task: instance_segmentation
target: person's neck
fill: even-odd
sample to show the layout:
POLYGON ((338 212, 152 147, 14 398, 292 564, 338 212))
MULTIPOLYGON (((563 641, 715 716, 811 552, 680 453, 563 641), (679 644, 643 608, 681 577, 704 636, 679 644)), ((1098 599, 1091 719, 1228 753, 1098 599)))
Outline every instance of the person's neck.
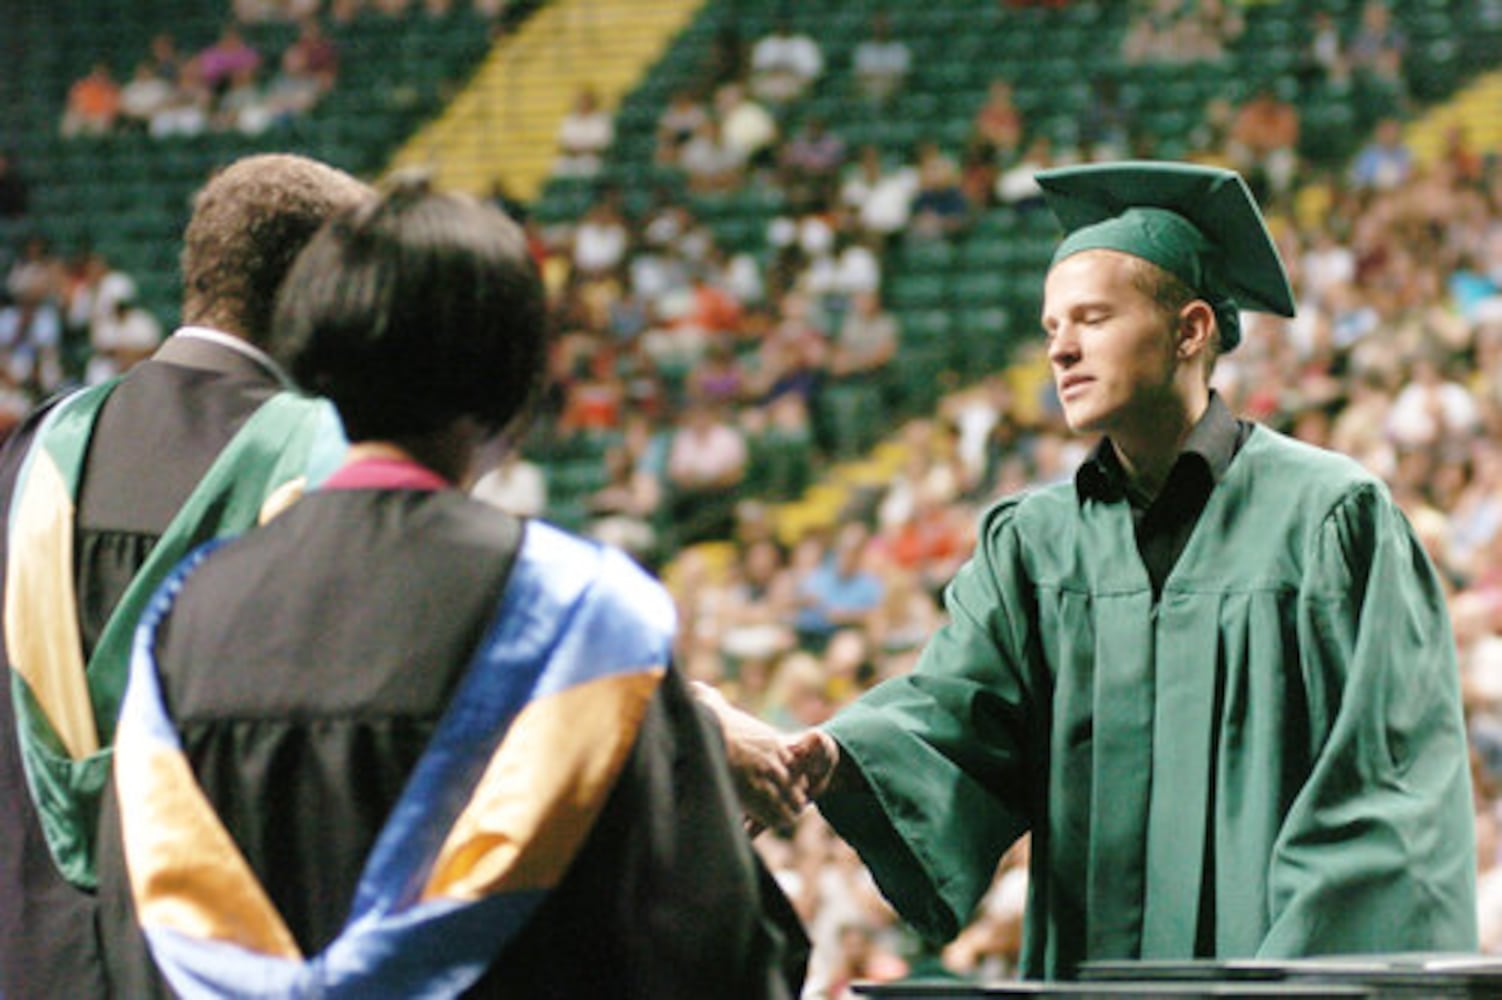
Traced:
POLYGON ((444 429, 426 434, 383 440, 369 440, 351 443, 346 454, 345 464, 376 460, 413 462, 430 470, 456 486, 465 487, 471 474, 477 439, 465 428, 451 425, 444 429))
POLYGON ((1188 437, 1205 412, 1209 401, 1208 390, 1169 400, 1138 428, 1128 432, 1114 432, 1110 435, 1111 443, 1125 475, 1130 492, 1149 499, 1155 498, 1162 488, 1188 437))

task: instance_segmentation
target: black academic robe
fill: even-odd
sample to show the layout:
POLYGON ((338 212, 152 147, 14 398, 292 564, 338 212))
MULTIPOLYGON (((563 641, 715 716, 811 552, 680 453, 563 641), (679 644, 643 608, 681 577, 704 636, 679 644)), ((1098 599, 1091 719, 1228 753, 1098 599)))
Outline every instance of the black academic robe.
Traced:
MULTIPOLYGON (((306 956, 317 953, 341 930, 370 850, 496 613, 521 532, 520 523, 454 491, 403 489, 328 489, 311 494, 266 526, 218 551, 190 576, 164 624, 156 646, 162 691, 197 781, 306 956)), ((656 693, 609 801, 563 880, 470 992, 470 996, 695 998, 796 996, 806 943, 789 906, 754 854, 743 832, 717 731, 671 668, 656 693)), ((118 849, 116 807, 106 805, 99 870, 114 940, 124 940, 130 902, 118 849)), ((116 982, 134 997, 159 989, 143 939, 110 955, 116 982)))
MULTIPOLYGON (((206 341, 170 340, 157 359, 140 364, 128 374, 104 406, 86 464, 76 520, 75 573, 84 650, 88 655, 121 594, 184 499, 250 415, 281 388, 275 376, 241 353, 206 341)), ((58 874, 38 824, 19 754, 11 699, 7 691, 0 699, 0 994, 11 1000, 109 996, 100 955, 95 894, 75 888, 58 874)), ((0 451, 0 524, 6 521, 17 475, 45 410, 29 417, 0 451)), ((5 536, 0 531, 0 566, 5 558, 5 536)))

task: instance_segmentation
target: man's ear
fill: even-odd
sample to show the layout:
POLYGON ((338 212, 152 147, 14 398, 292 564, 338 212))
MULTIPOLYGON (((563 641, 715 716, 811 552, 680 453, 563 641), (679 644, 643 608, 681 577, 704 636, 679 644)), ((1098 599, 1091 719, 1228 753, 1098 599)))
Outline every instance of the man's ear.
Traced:
POLYGON ((1207 350, 1213 349, 1218 333, 1216 316, 1210 305, 1202 299, 1196 299, 1183 306, 1178 314, 1177 347, 1179 357, 1184 360, 1203 356, 1207 350))

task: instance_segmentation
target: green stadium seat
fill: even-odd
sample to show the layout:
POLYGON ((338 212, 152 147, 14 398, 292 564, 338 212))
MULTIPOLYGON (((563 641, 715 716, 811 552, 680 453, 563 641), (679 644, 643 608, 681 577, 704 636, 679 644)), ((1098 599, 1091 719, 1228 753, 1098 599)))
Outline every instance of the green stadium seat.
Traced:
POLYGON ((951 360, 949 351, 943 347, 915 347, 901 350, 894 368, 897 382, 896 390, 903 412, 930 412, 950 382, 951 360))
POLYGON ((948 241, 927 239, 916 239, 903 242, 896 253, 896 262, 903 271, 914 273, 926 273, 947 271, 960 255, 955 246, 948 241))
POLYGON ((1017 262, 1022 244, 1018 239, 979 233, 963 244, 959 256, 968 270, 998 269, 1008 267, 1017 262))
POLYGON ((901 343, 917 346, 945 345, 949 343, 955 326, 954 314, 949 309, 918 309, 900 313, 901 343))
POLYGON ((899 309, 920 308, 932 308, 942 306, 946 300, 946 283, 944 274, 910 273, 893 275, 887 282, 887 297, 892 306, 899 309))
POLYGON ((970 309, 1002 305, 1005 300, 1008 278, 1005 273, 993 270, 955 272, 951 277, 949 287, 950 301, 957 307, 970 309))
MULTIPOLYGON (((1015 338, 1013 318, 1008 309, 1000 306, 957 310, 955 326, 957 334, 953 342, 953 348, 957 352, 956 360, 968 365, 966 369, 972 376, 979 372, 997 370, 1005 365, 1015 338)), ((1015 327, 1022 328, 1020 321, 1015 327)))
POLYGON ((792 499, 801 493, 814 479, 814 446, 812 437, 806 432, 769 430, 748 439, 749 455, 747 489, 755 494, 775 499, 792 499))

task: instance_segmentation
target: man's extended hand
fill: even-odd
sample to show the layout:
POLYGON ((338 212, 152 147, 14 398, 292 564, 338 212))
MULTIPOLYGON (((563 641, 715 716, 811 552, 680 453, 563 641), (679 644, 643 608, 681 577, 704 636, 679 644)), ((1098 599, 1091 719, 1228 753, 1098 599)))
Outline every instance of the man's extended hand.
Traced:
POLYGON ((786 746, 788 753, 787 765, 806 801, 816 800, 829 788, 835 776, 840 760, 839 746, 832 736, 820 729, 810 729, 790 739, 786 746))
POLYGON ((788 739, 773 727, 748 713, 733 707, 717 689, 697 681, 693 687, 698 700, 712 710, 720 724, 726 745, 728 762, 742 807, 748 818, 748 827, 754 834, 764 828, 788 829, 809 800, 803 790, 803 784, 788 767, 793 755, 788 739))

